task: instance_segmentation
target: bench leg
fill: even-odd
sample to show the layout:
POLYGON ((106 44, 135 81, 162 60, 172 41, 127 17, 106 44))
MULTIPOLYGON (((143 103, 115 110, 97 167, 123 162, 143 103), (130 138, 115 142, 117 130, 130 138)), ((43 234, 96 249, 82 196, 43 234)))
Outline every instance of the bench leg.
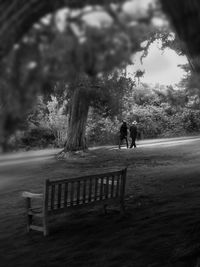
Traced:
POLYGON ((104 214, 107 214, 107 208, 108 204, 104 204, 103 207, 104 214))
POLYGON ((30 232, 30 225, 32 224, 32 220, 33 216, 29 214, 30 208, 31 210, 31 199, 30 198, 26 198, 26 206, 27 220, 27 232, 30 232))
POLYGON ((32 224, 32 220, 33 216, 28 214, 27 215, 27 232, 30 232, 30 225, 32 224))
POLYGON ((49 230, 47 216, 44 215, 43 220, 43 227, 44 231, 43 229, 44 236, 48 236, 49 234, 49 230))

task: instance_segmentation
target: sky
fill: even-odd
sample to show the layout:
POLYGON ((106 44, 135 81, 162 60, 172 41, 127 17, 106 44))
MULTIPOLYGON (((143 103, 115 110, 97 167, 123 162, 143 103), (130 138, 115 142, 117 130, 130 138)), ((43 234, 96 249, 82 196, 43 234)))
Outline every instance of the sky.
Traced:
POLYGON ((155 42, 149 47, 149 52, 147 57, 143 59, 143 64, 140 63, 140 59, 141 53, 137 53, 134 58, 134 65, 127 66, 127 75, 132 77, 137 69, 145 70, 144 78, 141 78, 141 82, 149 83, 153 85, 158 83, 165 85, 174 85, 180 82, 185 72, 177 65, 187 63, 187 58, 184 56, 180 56, 170 49, 166 49, 163 51, 159 49, 159 42, 155 42))

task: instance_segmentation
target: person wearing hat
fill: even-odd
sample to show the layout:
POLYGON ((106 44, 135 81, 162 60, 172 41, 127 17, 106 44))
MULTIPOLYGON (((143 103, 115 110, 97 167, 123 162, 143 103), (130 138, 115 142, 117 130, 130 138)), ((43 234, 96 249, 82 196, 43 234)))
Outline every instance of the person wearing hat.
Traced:
POLYGON ((119 144, 119 150, 121 147, 122 141, 125 139, 127 147, 128 149, 128 137, 127 139, 128 130, 127 123, 124 121, 122 121, 122 124, 120 128, 119 144))
POLYGON ((137 121, 133 121, 131 126, 130 127, 129 132, 130 130, 130 136, 132 140, 130 147, 131 148, 134 146, 136 149, 136 143, 135 143, 137 136, 137 121))

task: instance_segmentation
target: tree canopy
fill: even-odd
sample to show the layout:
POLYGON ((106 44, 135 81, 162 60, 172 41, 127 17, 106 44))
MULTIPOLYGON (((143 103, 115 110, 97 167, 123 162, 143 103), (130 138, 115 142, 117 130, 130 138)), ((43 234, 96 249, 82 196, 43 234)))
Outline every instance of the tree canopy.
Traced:
POLYGON ((121 2, 117 0, 101 0, 103 1, 95 0, 41 0, 33 0, 29 1, 23 0, 14 0, 10 1, 2 0, 0 2, 0 36, 1 40, 0 49, 0 58, 4 57, 11 49, 14 44, 18 42, 31 27, 38 21, 47 14, 52 13, 62 8, 66 7, 75 9, 83 7, 87 5, 102 5, 110 3, 110 2, 114 3, 121 2))
MULTIPOLYGON (((64 7, 75 8, 81 8, 87 5, 107 5, 111 3, 123 2, 118 0, 69 0, 34 0, 30 1, 14 0, 12 2, 4 0, 0 0, 0 35, 1 39, 0 50, 0 58, 4 57, 14 44, 19 41, 22 37, 32 26, 36 22, 42 17, 59 9, 64 7)), ((200 4, 198 0, 194 0, 190 1, 186 0, 176 0, 172 1, 164 0, 160 0, 163 10, 169 17, 179 36, 186 44, 189 52, 192 56, 199 55, 200 43, 199 30, 200 32, 200 17, 199 19, 200 4)))

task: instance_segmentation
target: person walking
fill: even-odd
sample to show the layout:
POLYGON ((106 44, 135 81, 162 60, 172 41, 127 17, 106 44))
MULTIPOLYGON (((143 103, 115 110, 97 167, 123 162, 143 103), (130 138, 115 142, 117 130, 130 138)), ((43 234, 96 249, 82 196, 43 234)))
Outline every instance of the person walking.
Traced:
POLYGON ((134 146, 136 149, 136 143, 135 143, 137 136, 137 122, 135 121, 133 121, 131 126, 130 127, 130 136, 132 140, 130 147, 131 148, 134 146))
POLYGON ((123 121, 121 126, 120 129, 119 144, 119 150, 121 147, 121 145, 124 139, 125 139, 127 147, 128 149, 128 137, 127 139, 128 130, 127 123, 124 121, 123 121))

